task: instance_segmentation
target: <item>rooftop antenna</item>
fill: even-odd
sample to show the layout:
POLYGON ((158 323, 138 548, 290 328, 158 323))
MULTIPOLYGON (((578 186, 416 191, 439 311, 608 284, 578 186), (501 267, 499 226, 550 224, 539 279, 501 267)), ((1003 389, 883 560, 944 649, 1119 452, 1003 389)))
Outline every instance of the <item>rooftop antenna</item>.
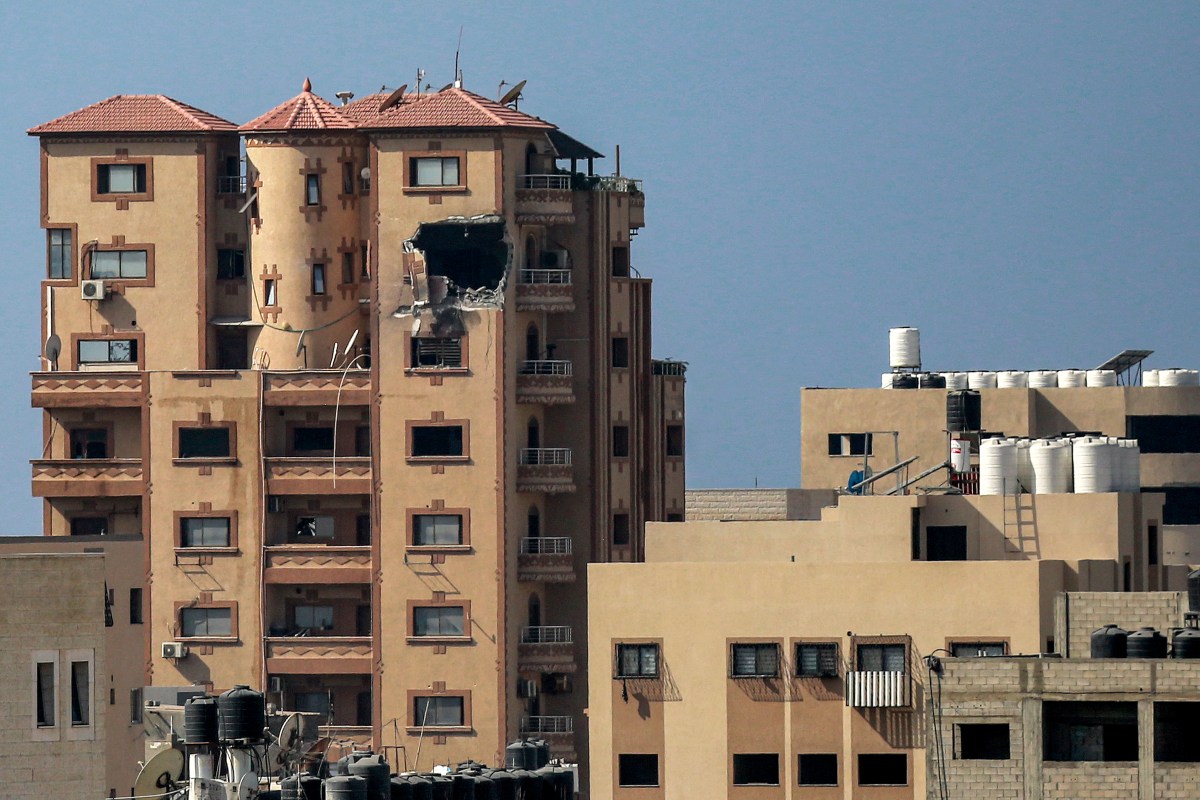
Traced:
MULTIPOLYGON (((508 105, 511 103, 517 109, 519 101, 522 91, 528 81, 522 80, 510 89, 507 93, 503 95, 499 101, 503 105, 508 105)), ((507 85, 502 81, 501 86, 507 85)))
POLYGON ((415 85, 418 94, 420 94, 422 81, 424 80, 426 73, 424 69, 418 68, 416 71, 416 81, 415 85))
POLYGON ((335 93, 335 95, 341 102, 342 106, 348 105, 349 101, 354 98, 354 92, 350 91, 340 91, 335 93))
POLYGON ((453 78, 452 84, 454 88, 462 89, 462 75, 459 66, 459 61, 461 48, 461 44, 463 32, 463 26, 460 26, 458 41, 456 48, 453 78))

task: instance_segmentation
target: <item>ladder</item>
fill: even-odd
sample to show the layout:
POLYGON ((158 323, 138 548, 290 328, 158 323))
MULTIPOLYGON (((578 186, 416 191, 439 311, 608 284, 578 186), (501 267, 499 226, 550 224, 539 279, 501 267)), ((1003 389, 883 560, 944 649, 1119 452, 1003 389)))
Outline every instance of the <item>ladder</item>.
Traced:
POLYGON ((1003 495, 1003 532, 1007 552, 1040 558, 1040 546, 1036 529, 1036 520, 1034 504, 1034 495, 1020 491, 1018 486, 1018 492, 1003 495))

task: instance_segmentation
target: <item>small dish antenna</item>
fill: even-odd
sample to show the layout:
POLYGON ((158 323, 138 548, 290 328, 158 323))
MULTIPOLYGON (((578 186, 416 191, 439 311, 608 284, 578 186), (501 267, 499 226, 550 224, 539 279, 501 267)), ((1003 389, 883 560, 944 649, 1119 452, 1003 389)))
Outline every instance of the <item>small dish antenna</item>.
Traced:
POLYGON ((391 93, 381 102, 378 110, 381 112, 399 104, 403 101, 403 97, 408 85, 404 84, 391 93))
POLYGON ((500 98, 499 103, 503 105, 507 105, 511 103, 515 103, 520 98, 522 91, 528 80, 522 80, 500 98))
POLYGON ((344 350, 344 355, 349 355, 353 350, 360 332, 356 329, 352 334, 347 343, 344 350))
POLYGON ((298 357, 300 356, 305 347, 304 340, 307 330, 302 330, 299 335, 295 351, 295 356, 298 357))
POLYGON ((452 83, 447 84, 438 90, 439 94, 440 93, 448 90, 455 87, 455 82, 450 82, 452 83))
POLYGON ((364 166, 360 172, 360 177, 364 180, 369 180, 371 176, 371 171, 369 166, 364 166))
POLYGON ((51 334, 47 339, 44 346, 43 352, 46 359, 54 364, 58 359, 61 352, 62 345, 61 338, 56 334, 51 334))
POLYGON ((172 748, 158 753, 143 766, 133 786, 133 795, 148 800, 162 800, 175 790, 183 772, 185 761, 183 752, 172 748))
POLYGON ((340 344, 335 342, 333 346, 332 355, 330 363, 330 369, 334 369, 338 361, 340 344))

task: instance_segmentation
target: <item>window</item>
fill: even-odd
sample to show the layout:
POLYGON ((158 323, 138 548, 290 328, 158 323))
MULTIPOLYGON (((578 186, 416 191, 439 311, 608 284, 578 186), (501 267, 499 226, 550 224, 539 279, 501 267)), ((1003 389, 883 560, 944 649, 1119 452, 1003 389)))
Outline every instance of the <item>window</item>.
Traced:
POLYGON ((616 674, 618 678, 656 678, 659 674, 659 646, 655 644, 617 644, 617 670, 616 674))
POLYGON ((462 352, 462 340, 458 337, 432 338, 428 337, 411 338, 411 367, 415 369, 424 368, 459 368, 463 367, 462 352))
POLYGON ((906 672, 906 646, 902 644, 860 644, 857 648, 857 670, 865 671, 906 672))
POLYGON ((659 785, 658 772, 659 755, 655 754, 623 754, 618 755, 618 785, 622 787, 651 787, 659 785))
POLYGON ((858 785, 863 786, 907 785, 908 781, 907 768, 907 755, 902 753, 896 754, 859 754, 858 759, 858 785))
POLYGON ((36 673, 36 719, 38 727, 52 727, 56 725, 55 692, 55 662, 37 662, 35 667, 36 673))
POLYGON ((614 368, 629 368, 629 341, 627 337, 621 337, 613 336, 611 342, 611 366, 614 368))
POLYGON ((410 159, 410 169, 413 181, 412 185, 417 187, 438 186, 460 186, 459 159, 455 157, 421 157, 410 159))
POLYGON ((180 637, 232 637, 232 609, 228 607, 189 607, 180 609, 180 637))
POLYGON ((835 786, 839 783, 837 754, 798 754, 798 785, 805 786, 835 786))
POLYGON ((179 451, 177 457, 181 459, 202 458, 229 458, 231 454, 231 430, 227 427, 216 427, 190 428, 180 427, 178 431, 178 439, 179 451))
POLYGON ((236 279, 241 279, 245 277, 245 255, 243 250, 237 249, 218 249, 217 254, 217 279, 221 280, 236 279))
POLYGON ((334 447, 334 431, 332 426, 308 427, 294 427, 292 434, 292 452, 305 454, 322 453, 332 454, 334 447))
POLYGON ((71 722, 73 726, 85 726, 90 725, 91 713, 91 696, 90 663, 86 661, 71 661, 71 722))
POLYGON ((1150 523, 1147 527, 1147 545, 1148 555, 1147 562, 1149 566, 1156 566, 1159 562, 1159 529, 1157 524, 1150 523))
POLYGON ((830 433, 828 437, 828 455, 833 456, 853 456, 872 455, 872 435, 868 433, 830 433))
POLYGON ((297 628, 308 630, 323 631, 331 631, 334 626, 334 616, 333 607, 328 605, 303 605, 294 607, 294 623, 297 628))
POLYGON ((357 457, 371 457, 371 430, 369 425, 356 426, 354 433, 354 455, 357 457))
POLYGON ((931 525, 926 527, 927 561, 965 561, 967 557, 967 526, 935 526, 931 525))
POLYGON ((134 587, 129 590, 129 623, 132 625, 138 625, 143 624, 144 620, 143 609, 143 590, 139 587, 134 587))
POLYGON ((733 782, 734 786, 755 785, 779 785, 779 756, 775 753, 755 753, 751 754, 733 754, 733 782))
POLYGON ((1133 702, 1100 702, 1044 701, 1043 706, 1043 735, 1044 761, 1138 761, 1137 703, 1133 702))
POLYGON ((140 194, 147 192, 146 164, 97 164, 97 194, 140 194))
POLYGON ((107 517, 101 516, 81 516, 79 517, 72 517, 70 521, 70 534, 73 536, 92 536, 105 535, 108 533, 109 521, 107 517))
POLYGON ((413 516, 412 546, 459 546, 463 544, 463 515, 437 514, 418 514, 413 516))
POLYGON ((321 296, 326 294, 326 265, 323 263, 315 263, 312 265, 311 278, 311 293, 315 296, 321 296))
POLYGON ((77 360, 79 364, 100 363, 136 363, 138 359, 138 344, 136 339, 113 339, 109 340, 79 340, 77 346, 77 360))
POLYGON ((629 251, 628 247, 612 247, 612 277, 629 277, 630 273, 630 268, 629 251))
POLYGON ((359 514, 356 518, 356 546, 369 546, 371 542, 371 519, 370 514, 359 514))
POLYGON ((1200 487, 1144 487, 1141 491, 1164 494, 1163 518, 1160 522, 1164 525, 1193 525, 1200 524, 1200 487))
POLYGON ((298 516, 295 528, 295 537, 300 538, 308 538, 331 539, 335 537, 335 524, 333 516, 313 516, 298 516))
POLYGON ((68 228, 47 230, 48 258, 48 278, 59 280, 68 280, 72 278, 73 255, 72 238, 72 230, 68 228))
POLYGON ((354 174, 354 164, 351 162, 342 162, 342 195, 353 195, 355 187, 354 174))
POLYGON ((630 449, 630 444, 629 427, 625 425, 614 425, 612 429, 612 456, 615 458, 625 458, 629 457, 630 449))
POLYGON ((341 284, 353 284, 355 279, 354 256, 352 252, 342 252, 341 279, 341 284))
POLYGON ((69 440, 71 459, 103 459, 108 458, 108 431, 103 428, 74 428, 70 430, 69 440))
POLYGON ((313 691, 309 692, 296 692, 293 696, 293 706, 296 711, 317 714, 322 722, 326 722, 330 719, 332 707, 331 697, 327 691, 313 691))
POLYGON ((1200 716, 1200 703, 1192 702, 1154 702, 1154 761, 1159 762, 1200 762, 1200 738, 1194 735, 1200 716))
POLYGON ((180 521, 180 546, 186 548, 226 548, 231 546, 231 517, 183 517, 180 521))
POLYGON ((777 677, 779 673, 779 646, 773 642, 763 644, 733 644, 731 650, 732 654, 731 673, 733 677, 777 677))
POLYGON ((962 642, 950 642, 949 649, 953 657, 993 657, 1006 655, 1007 647, 1005 642, 997 641, 962 641, 962 642))
POLYGON ((134 279, 143 279, 147 277, 148 254, 146 250, 99 250, 93 252, 91 256, 90 277, 96 279, 104 278, 109 279, 121 278, 134 279))
POLYGON ((275 279, 264 280, 264 305, 270 307, 277 306, 277 285, 275 279))
POLYGON ((1156 415, 1152 416, 1129 416, 1126 420, 1128 438, 1137 439, 1141 453, 1200 453, 1200 415, 1156 415))
POLYGON ((838 677, 838 643, 828 643, 797 643, 796 648, 796 673, 798 677, 838 677))
POLYGON ((463 637, 465 633, 465 608, 460 606, 436 606, 432 607, 413 607, 413 636, 420 637, 428 636, 437 637, 463 637))
POLYGON ((367 244, 363 244, 360 248, 360 277, 365 280, 370 278, 369 263, 369 248, 367 244))
POLYGON ((630 543, 630 515, 623 513, 613 514, 612 523, 612 544, 615 546, 628 546, 630 543))
POLYGON ((684 426, 673 424, 666 426, 666 457, 684 457, 684 426))
POLYGON ((413 426, 411 436, 411 457, 460 457, 464 455, 464 440, 463 427, 459 425, 440 425, 436 426, 413 426))
POLYGON ((982 723, 978 724, 956 724, 958 736, 958 758, 965 760, 1006 760, 1010 758, 1010 744, 1009 725, 1005 723, 982 723))
POLYGON ((135 688, 130 690, 130 724, 141 724, 143 721, 143 692, 141 688, 135 688))
POLYGON ((464 710, 464 698, 460 696, 415 696, 414 701, 414 726, 421 727, 462 727, 465 721, 464 710))
POLYGON ((320 191, 320 176, 317 174, 307 174, 305 188, 305 204, 308 206, 319 206, 321 202, 320 191))

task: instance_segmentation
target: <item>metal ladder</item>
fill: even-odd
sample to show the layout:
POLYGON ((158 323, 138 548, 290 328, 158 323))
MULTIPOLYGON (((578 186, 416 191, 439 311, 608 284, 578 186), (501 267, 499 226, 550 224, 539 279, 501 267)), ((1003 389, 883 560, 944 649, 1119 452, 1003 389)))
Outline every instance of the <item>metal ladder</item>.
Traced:
POLYGON ((1034 495, 1022 492, 1012 493, 1003 496, 1003 533, 1005 540, 1006 551, 1010 553, 1019 553, 1027 556, 1040 557, 1040 546, 1036 529, 1036 521, 1034 513, 1034 495))

